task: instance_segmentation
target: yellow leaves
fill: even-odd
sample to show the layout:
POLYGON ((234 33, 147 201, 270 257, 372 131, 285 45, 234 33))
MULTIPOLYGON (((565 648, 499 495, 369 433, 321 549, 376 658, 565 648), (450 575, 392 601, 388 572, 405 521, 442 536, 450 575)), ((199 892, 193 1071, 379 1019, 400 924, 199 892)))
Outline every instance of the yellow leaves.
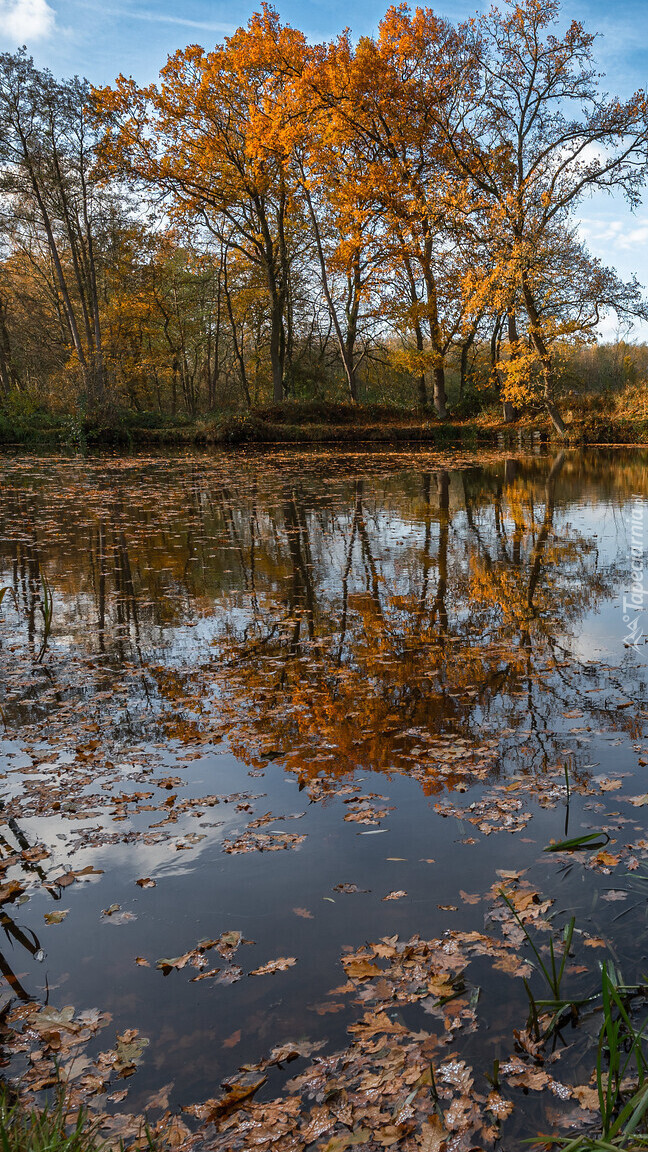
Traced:
POLYGON ((535 398, 539 398, 543 385, 540 362, 536 350, 519 341, 507 357, 503 357, 498 360, 497 368, 502 380, 502 399, 510 402, 517 406, 523 407, 535 398))

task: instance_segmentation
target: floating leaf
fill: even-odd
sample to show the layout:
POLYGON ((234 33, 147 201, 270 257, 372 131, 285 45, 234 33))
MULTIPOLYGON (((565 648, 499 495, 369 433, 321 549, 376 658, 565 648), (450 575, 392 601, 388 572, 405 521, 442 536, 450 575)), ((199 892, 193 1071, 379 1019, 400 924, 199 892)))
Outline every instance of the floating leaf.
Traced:
POLYGON ((119 1076, 124 1077, 131 1075, 135 1071, 137 1063, 141 1060, 144 1051, 149 1044, 149 1039, 139 1036, 137 1029, 129 1029, 122 1034, 118 1034, 113 1060, 113 1064, 119 1076))
POLYGON ((281 957, 275 960, 271 961, 249 972, 249 976, 255 976, 274 973, 280 971, 284 971, 295 965, 297 961, 295 957, 281 957))
POLYGON ((349 959, 348 961, 343 958, 342 962, 345 968, 347 976, 356 979, 369 979, 382 974, 382 969, 369 961, 364 959, 349 959))

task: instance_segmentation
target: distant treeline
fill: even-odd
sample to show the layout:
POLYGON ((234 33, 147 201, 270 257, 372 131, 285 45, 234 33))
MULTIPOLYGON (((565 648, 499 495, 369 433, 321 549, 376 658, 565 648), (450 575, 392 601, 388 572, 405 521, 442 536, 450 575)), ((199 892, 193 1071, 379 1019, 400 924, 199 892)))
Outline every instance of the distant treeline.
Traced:
POLYGON ((575 21, 563 32, 558 0, 521 0, 456 26, 427 9, 390 8, 375 37, 311 44, 267 7, 211 52, 192 45, 170 57, 157 83, 144 88, 120 76, 112 88, 96 90, 85 80, 58 81, 22 52, 0 54, 0 402, 6 412, 35 409, 103 418, 128 410, 196 416, 291 399, 373 401, 434 410, 440 419, 500 403, 507 421, 528 410, 545 412, 559 433, 565 432, 562 410, 584 391, 605 392, 646 379, 648 349, 626 344, 592 347, 602 316, 613 311, 622 324, 648 315, 640 290, 590 255, 575 232, 581 198, 595 189, 617 191, 637 205, 648 173, 648 101, 642 91, 623 101, 601 93, 591 35, 575 21))

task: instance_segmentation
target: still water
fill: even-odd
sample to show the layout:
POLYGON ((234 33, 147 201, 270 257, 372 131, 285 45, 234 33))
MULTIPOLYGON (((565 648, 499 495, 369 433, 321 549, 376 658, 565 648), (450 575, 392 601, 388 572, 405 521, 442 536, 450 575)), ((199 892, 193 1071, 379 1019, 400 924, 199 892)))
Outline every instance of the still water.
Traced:
POLYGON ((315 1059, 345 1049, 366 1006, 383 1000, 412 1037, 427 1031, 428 1058, 466 1060, 485 1099, 494 1059, 552 1068, 539 1092, 514 1068, 507 1091, 514 1110, 488 1139, 510 1148, 544 1128, 594 1120, 571 1090, 590 1081, 600 1020, 586 1007, 535 1053, 522 1035, 530 1012, 523 974, 542 997, 542 977, 524 932, 501 894, 502 888, 543 953, 575 916, 567 995, 584 1001, 600 987, 599 962, 614 962, 627 984, 641 982, 648 962, 647 608, 633 587, 648 545, 648 451, 602 450, 559 454, 262 452, 56 460, 6 455, 0 462, 0 658, 3 946, 5 1073, 46 1087, 45 1066, 53 1051, 107 1112, 179 1109, 219 1095, 221 1081, 285 1044, 298 1055, 266 1067, 257 1100, 280 1098, 286 1081, 315 1059), (403 997, 373 986, 347 959, 368 943, 424 939, 473 941, 460 984, 403 997), (111 1014, 77 1051, 64 1027, 62 1047, 40 1026, 47 1056, 30 1060, 26 1026, 42 1008, 111 1014), (550 843, 595 833, 587 850, 545 853, 550 843), (97 1056, 133 1040, 132 1052, 96 1067, 97 1056), (501 939, 517 959, 493 964, 501 939), (471 932, 489 941, 476 953, 471 932))

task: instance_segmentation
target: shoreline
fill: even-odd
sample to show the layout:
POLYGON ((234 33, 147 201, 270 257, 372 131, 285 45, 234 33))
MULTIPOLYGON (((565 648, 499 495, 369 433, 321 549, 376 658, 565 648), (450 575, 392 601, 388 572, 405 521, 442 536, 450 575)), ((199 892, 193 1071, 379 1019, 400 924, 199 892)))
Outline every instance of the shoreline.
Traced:
POLYGON ((144 417, 140 420, 84 420, 74 417, 34 417, 28 420, 0 422, 0 450, 36 447, 58 451, 110 448, 134 449, 160 447, 207 446, 231 447, 242 446, 387 446, 396 444, 425 445, 442 448, 454 446, 519 447, 530 441, 568 446, 606 445, 638 445, 648 443, 648 420, 620 419, 599 415, 572 419, 562 440, 545 420, 526 418, 510 424, 489 418, 439 421, 385 409, 378 415, 346 412, 344 406, 328 420, 311 419, 308 412, 300 415, 292 406, 290 411, 203 418, 187 421, 144 417))

